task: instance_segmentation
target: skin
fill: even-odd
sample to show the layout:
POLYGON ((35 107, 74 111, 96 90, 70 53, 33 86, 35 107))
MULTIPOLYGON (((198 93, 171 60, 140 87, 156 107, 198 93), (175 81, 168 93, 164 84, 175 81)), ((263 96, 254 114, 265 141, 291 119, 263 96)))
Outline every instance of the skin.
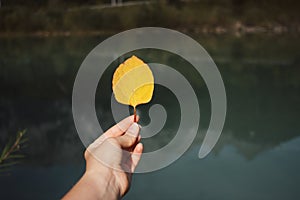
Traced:
POLYGON ((127 192, 130 186, 132 175, 140 159, 143 149, 143 145, 139 142, 141 138, 139 134, 140 128, 138 124, 134 122, 134 115, 126 118, 108 130, 92 143, 87 149, 84 154, 86 162, 86 170, 84 174, 76 184, 63 198, 63 200, 80 200, 85 199, 89 200, 104 199, 110 200, 121 199, 127 192))

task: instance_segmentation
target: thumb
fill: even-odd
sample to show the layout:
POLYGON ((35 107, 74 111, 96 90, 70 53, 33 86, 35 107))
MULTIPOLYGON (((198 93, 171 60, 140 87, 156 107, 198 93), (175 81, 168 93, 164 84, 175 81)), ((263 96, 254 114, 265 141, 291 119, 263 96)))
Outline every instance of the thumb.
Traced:
POLYGON ((132 146, 136 143, 137 138, 139 134, 140 129, 138 124, 137 123, 133 123, 127 130, 125 134, 121 136, 116 138, 117 139, 119 143, 122 148, 128 148, 132 146))

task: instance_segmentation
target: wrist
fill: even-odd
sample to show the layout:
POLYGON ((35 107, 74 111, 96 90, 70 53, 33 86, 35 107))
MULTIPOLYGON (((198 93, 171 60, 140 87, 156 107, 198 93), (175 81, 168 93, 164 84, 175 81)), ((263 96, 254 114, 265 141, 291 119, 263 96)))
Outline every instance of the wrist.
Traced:
POLYGON ((100 169, 96 171, 94 170, 87 170, 84 175, 83 178, 89 183, 90 187, 92 187, 95 194, 93 195, 98 199, 120 199, 120 189, 119 189, 116 181, 111 171, 107 169, 103 168, 100 171, 100 169))

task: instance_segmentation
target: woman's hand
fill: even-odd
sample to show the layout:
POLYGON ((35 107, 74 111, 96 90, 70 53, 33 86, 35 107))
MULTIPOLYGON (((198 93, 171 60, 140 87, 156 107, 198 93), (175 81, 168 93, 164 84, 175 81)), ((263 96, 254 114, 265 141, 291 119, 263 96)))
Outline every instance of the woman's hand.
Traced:
POLYGON ((126 194, 130 186, 132 173, 135 169, 140 159, 143 149, 143 145, 139 142, 141 138, 139 134, 140 128, 138 124, 133 121, 135 117, 131 116, 126 118, 108 130, 90 145, 85 152, 86 166, 86 172, 80 180, 64 198, 65 199, 118 199, 126 194))

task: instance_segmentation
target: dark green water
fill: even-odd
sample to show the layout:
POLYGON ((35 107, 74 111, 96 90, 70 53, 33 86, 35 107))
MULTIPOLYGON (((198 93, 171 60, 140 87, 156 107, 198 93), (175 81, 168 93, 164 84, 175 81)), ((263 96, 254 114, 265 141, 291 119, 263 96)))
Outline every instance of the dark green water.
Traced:
MULTIPOLYGON (((199 100, 201 114, 200 131, 191 147, 182 157, 171 165, 159 171, 134 176, 132 187, 125 199, 300 199, 299 187, 300 183, 300 125, 299 121, 300 107, 300 41, 298 36, 288 35, 269 36, 271 35, 234 37, 228 36, 206 36, 193 37, 202 44, 215 61, 222 75, 226 89, 228 102, 226 123, 223 132, 217 144, 209 156, 201 160, 196 156, 202 143, 203 131, 207 129, 210 117, 210 101, 206 86, 200 76, 196 76, 185 61, 165 52, 150 50, 133 52, 147 61, 159 60, 179 70, 191 82, 199 100)), ((0 143, 2 148, 5 142, 19 130, 26 128, 29 140, 27 148, 23 150, 26 157, 20 164, 11 169, 10 176, 0 176, 1 199, 57 199, 63 196, 78 179, 84 171, 83 146, 76 132, 71 110, 71 99, 73 83, 79 66, 90 50, 107 37, 101 37, 9 38, 0 38, 0 143)), ((153 103, 162 103, 171 117, 163 132, 150 139, 144 139, 145 151, 151 151, 167 144, 176 130, 178 121, 178 106, 172 95, 166 88, 156 87, 155 97, 151 103, 139 108, 142 124, 147 124, 149 120, 147 110, 153 103)), ((96 102, 97 111, 102 113, 108 119, 99 123, 106 129, 114 123, 108 106, 110 102, 110 80, 114 65, 106 71, 108 77, 103 79, 103 88, 99 88, 107 94, 103 96, 97 95, 96 102)))

